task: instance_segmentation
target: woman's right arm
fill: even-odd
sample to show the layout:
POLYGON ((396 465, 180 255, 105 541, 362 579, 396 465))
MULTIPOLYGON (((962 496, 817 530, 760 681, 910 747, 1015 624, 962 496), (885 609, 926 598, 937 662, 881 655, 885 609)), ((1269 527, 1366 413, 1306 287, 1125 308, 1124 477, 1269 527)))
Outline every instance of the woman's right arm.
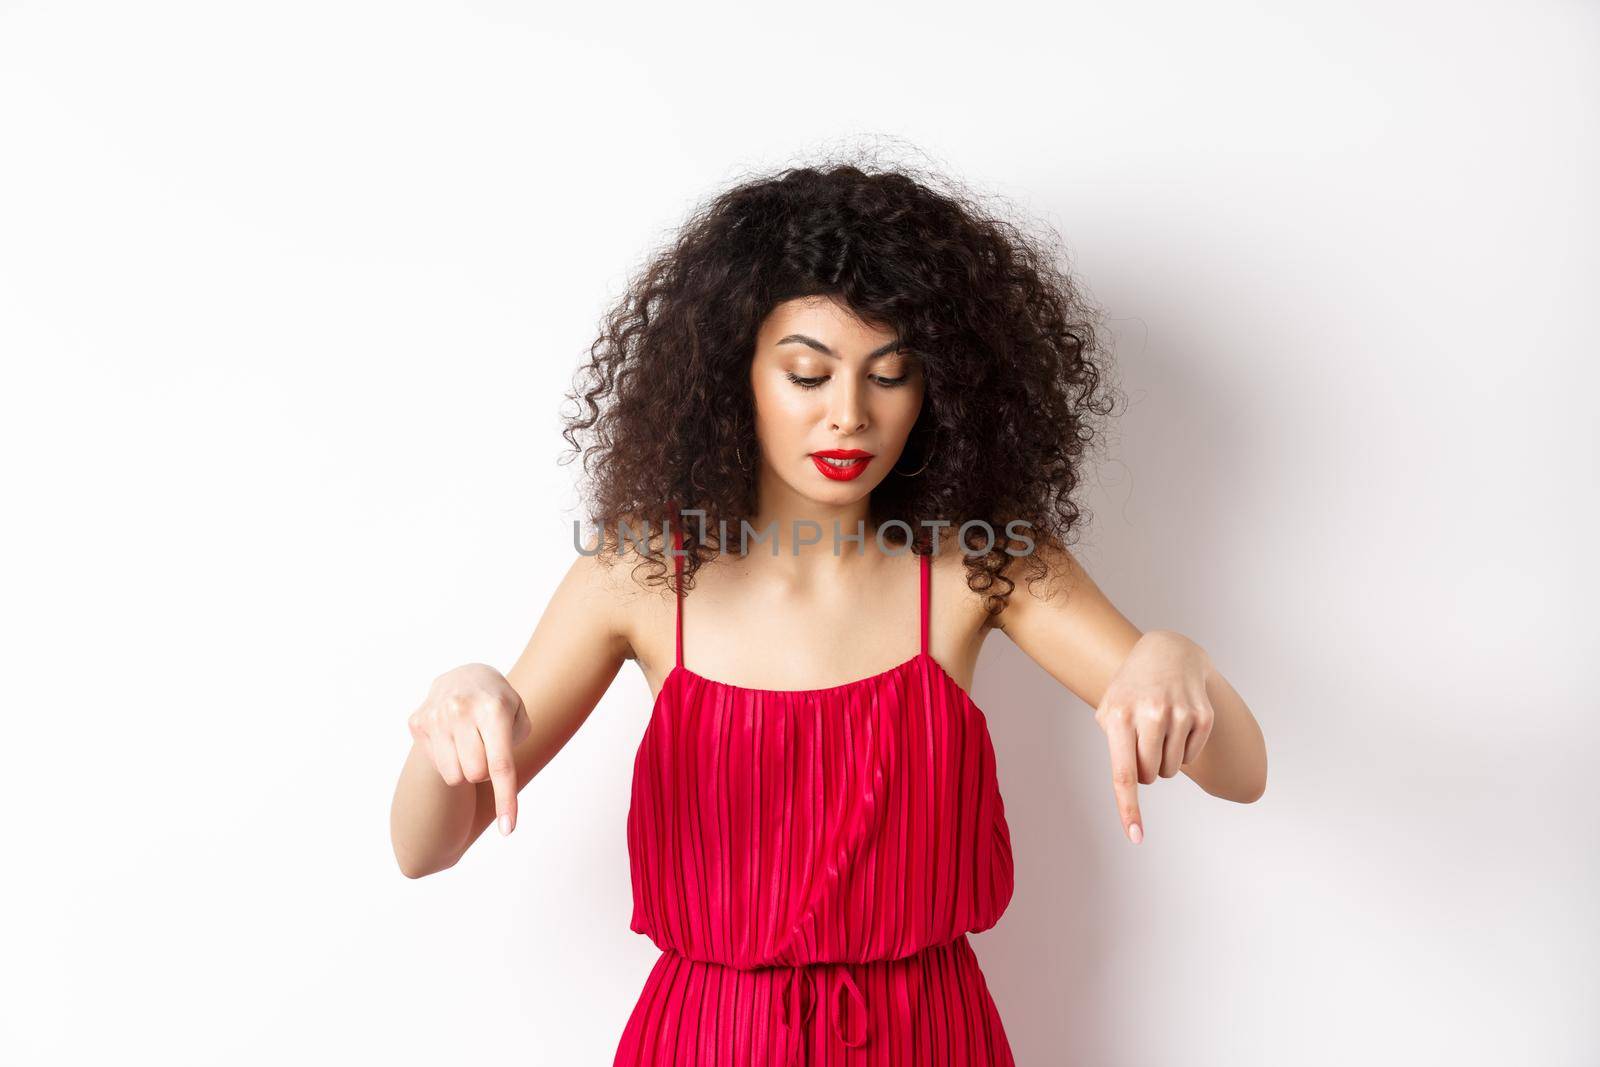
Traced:
POLYGON ((609 572, 595 557, 578 555, 555 592, 516 663, 504 677, 487 664, 467 664, 440 675, 408 722, 414 741, 402 769, 391 807, 391 840, 397 862, 406 877, 419 878, 454 866, 489 825, 504 817, 504 833, 516 827, 518 792, 554 757, 588 717, 631 652, 615 583, 626 565, 609 572))

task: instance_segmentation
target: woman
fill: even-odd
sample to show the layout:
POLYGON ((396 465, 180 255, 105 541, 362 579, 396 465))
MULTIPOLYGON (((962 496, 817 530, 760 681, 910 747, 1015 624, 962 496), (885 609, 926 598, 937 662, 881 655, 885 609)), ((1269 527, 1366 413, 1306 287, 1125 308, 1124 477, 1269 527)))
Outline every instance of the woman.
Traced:
POLYGON ((636 930, 662 948, 615 1051, 615 1065, 756 1065, 805 1062, 1011 1064, 1011 1049, 966 934, 992 927, 1012 896, 1012 849, 985 719, 968 692, 982 641, 998 628, 1090 707, 1108 739, 1113 799, 1130 841, 1143 839, 1136 787, 1183 771, 1210 794, 1247 803, 1263 794, 1266 764, 1262 735, 1248 709, 1195 642, 1171 631, 1140 632, 1109 603, 1065 547, 1082 515, 1071 497, 1100 418, 1111 411, 1085 302, 1040 243, 934 179, 850 166, 796 169, 737 185, 705 206, 635 280, 592 348, 565 438, 584 457, 589 516, 601 535, 579 553, 509 674, 475 663, 442 674, 409 722, 414 742, 394 799, 392 834, 401 869, 413 878, 453 866, 492 821, 512 832, 519 790, 563 747, 631 657, 656 697, 636 754, 628 832, 636 930))

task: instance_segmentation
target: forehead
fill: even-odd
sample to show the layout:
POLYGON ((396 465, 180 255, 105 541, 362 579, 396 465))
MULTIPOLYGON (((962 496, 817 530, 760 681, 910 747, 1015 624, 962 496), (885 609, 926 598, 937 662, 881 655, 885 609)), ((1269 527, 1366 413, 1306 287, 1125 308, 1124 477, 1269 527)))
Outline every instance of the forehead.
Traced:
POLYGON ((781 302, 771 310, 762 324, 757 342, 768 346, 779 338, 793 332, 805 333, 833 347, 872 349, 895 339, 895 331, 887 327, 874 326, 863 322, 843 301, 827 296, 806 296, 781 302))

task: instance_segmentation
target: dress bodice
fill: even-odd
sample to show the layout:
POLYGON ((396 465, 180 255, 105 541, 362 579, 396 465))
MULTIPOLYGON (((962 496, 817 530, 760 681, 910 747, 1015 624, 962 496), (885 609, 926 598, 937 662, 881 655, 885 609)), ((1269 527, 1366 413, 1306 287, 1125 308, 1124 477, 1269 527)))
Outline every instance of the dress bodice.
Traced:
POLYGON ((1013 892, 1012 850, 985 714, 928 651, 929 556, 920 556, 919 653, 878 674, 818 690, 766 690, 727 684, 698 675, 682 663, 683 598, 677 590, 677 662, 663 683, 635 757, 627 832, 633 892, 631 928, 681 956, 739 968, 899 959, 995 925, 1013 892))

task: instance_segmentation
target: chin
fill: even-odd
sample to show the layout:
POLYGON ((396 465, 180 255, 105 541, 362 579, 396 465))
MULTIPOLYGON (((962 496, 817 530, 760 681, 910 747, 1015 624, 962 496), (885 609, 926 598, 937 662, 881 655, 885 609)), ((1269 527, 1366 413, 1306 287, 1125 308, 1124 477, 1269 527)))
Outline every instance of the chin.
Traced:
POLYGON ((816 473, 808 459, 808 465, 800 480, 789 480, 789 486, 804 498, 823 505, 834 506, 853 503, 865 499, 882 480, 865 474, 855 480, 834 482, 816 473))

